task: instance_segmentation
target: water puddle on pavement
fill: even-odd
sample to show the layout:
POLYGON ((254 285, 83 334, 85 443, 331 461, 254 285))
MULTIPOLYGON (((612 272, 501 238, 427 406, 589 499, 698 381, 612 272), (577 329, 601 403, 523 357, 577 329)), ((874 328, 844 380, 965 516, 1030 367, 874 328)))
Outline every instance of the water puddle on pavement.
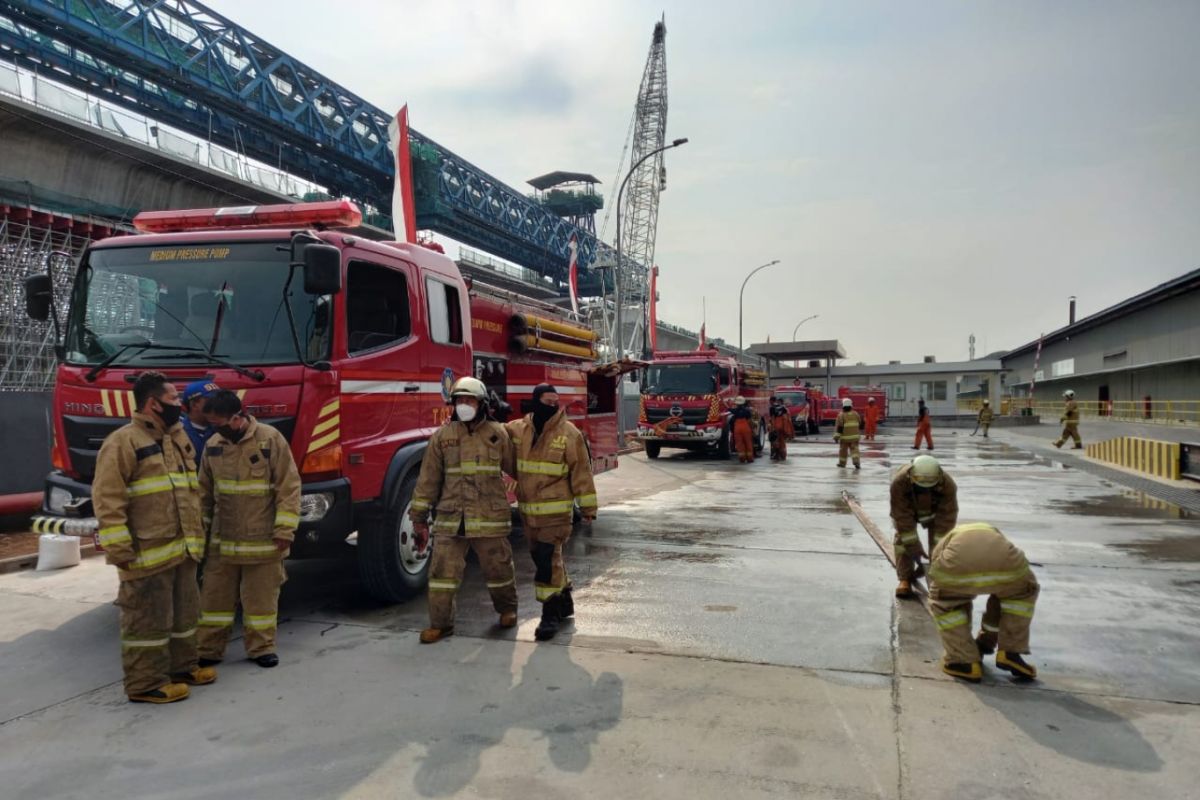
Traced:
POLYGON ((1136 542, 1116 543, 1110 546, 1149 560, 1172 562, 1200 562, 1200 534, 1187 536, 1161 537, 1136 542))
POLYGON ((1178 519, 1189 520, 1197 517, 1194 513, 1177 505, 1136 490, 1125 490, 1117 494, 1081 499, 1065 499, 1052 501, 1046 505, 1055 512, 1078 516, 1092 516, 1146 520, 1169 519, 1178 519))

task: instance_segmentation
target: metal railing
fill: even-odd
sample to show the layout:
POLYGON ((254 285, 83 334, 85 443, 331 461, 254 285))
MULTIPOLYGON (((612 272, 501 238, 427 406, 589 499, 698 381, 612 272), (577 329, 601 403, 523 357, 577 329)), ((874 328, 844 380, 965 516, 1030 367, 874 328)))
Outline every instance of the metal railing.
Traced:
MULTIPOLYGON (((1106 419, 1117 421, 1169 425, 1200 425, 1200 400, 1120 400, 1116 401, 1076 401, 1081 417, 1106 419)), ((1004 398, 998 411, 1001 415, 1018 415, 1028 413, 1040 416, 1047 420, 1056 420, 1063 412, 1063 403, 1061 399, 1048 400, 1021 398, 1004 398)), ((980 399, 958 400, 958 408, 961 413, 977 412, 981 404, 980 399)))

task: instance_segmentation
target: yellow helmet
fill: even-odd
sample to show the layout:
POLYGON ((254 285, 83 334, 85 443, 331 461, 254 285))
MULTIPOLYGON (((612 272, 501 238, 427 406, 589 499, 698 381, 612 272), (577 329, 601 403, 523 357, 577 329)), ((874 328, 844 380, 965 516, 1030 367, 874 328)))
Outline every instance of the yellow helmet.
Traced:
POLYGON ((474 398, 481 404, 486 401, 488 392, 485 384, 481 381, 473 377, 466 376, 458 379, 451 388, 450 397, 453 402, 454 397, 463 396, 469 396, 474 398))
POLYGON ((930 488, 934 486, 941 480, 942 472, 939 462, 933 456, 921 455, 913 459, 910 471, 910 477, 915 484, 924 488, 930 488))

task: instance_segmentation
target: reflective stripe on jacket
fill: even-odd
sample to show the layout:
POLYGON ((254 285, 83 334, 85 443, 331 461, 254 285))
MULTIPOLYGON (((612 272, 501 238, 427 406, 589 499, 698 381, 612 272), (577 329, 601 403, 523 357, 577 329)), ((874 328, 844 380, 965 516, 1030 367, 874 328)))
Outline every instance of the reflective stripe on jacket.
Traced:
POLYGON ((507 424, 516 458, 517 495, 524 525, 531 528, 571 525, 576 503, 584 516, 596 516, 598 503, 591 467, 591 460, 585 437, 565 416, 565 410, 561 409, 543 426, 542 433, 533 441, 536 432, 531 414, 507 424))
POLYGON ((835 427, 839 440, 848 442, 857 441, 860 437, 862 426, 862 419, 860 414, 856 411, 840 411, 836 420, 835 427))
POLYGON ((193 446, 179 423, 165 433, 156 415, 134 413, 131 422, 108 436, 100 447, 92 489, 92 496, 99 527, 98 537, 109 564, 129 564, 129 568, 119 570, 121 580, 140 578, 174 567, 188 555, 198 562, 202 558, 204 541, 193 446))
POLYGON ((199 481, 205 526, 210 531, 209 554, 229 563, 246 564, 263 563, 283 559, 287 554, 275 546, 273 539, 293 541, 299 523, 301 480, 287 440, 277 429, 251 418, 240 440, 235 443, 218 433, 208 440, 202 460, 199 481))
POLYGON ((515 470, 512 444, 504 426, 495 421, 483 420, 472 428, 458 420, 453 420, 435 432, 428 444, 411 504, 410 517, 416 523, 424 523, 432 510, 434 516, 433 529, 436 534, 456 535, 461 528, 467 537, 507 536, 511 529, 511 512, 502 472, 512 475, 515 470))
POLYGON ((934 546, 956 525, 958 516, 957 487, 951 476, 943 472, 940 482, 926 491, 919 491, 911 478, 911 463, 899 470, 890 487, 890 514, 896 530, 907 544, 916 534, 918 525, 928 526, 934 546))

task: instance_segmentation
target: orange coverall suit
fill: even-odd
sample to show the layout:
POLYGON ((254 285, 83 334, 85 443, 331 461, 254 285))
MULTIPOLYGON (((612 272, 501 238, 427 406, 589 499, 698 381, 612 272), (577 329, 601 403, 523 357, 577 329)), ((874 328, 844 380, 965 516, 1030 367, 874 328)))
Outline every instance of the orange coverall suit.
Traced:
POLYGON ((924 439, 929 450, 933 450, 933 445, 931 433, 931 423, 928 408, 922 407, 919 411, 919 415, 913 449, 920 449, 920 442, 924 439))
POLYGON ((875 404, 869 402, 864 413, 865 423, 865 440, 870 441, 875 440, 880 412, 879 407, 875 404))
POLYGON ((752 410, 747 406, 739 406, 732 412, 732 431, 735 448, 738 454, 740 463, 751 463, 754 459, 754 439, 752 421, 752 410))
POLYGON ((790 414, 785 406, 773 406, 770 411, 771 415, 770 420, 771 455, 772 460, 785 460, 787 456, 787 442, 794 437, 795 432, 790 414))

